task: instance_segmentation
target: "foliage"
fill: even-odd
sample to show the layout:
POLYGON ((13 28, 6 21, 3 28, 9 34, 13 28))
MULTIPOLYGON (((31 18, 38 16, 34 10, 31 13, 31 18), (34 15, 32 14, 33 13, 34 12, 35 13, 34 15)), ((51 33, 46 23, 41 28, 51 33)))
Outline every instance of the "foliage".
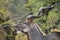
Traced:
POLYGON ((53 10, 49 12, 48 17, 45 15, 41 17, 38 19, 40 21, 37 21, 41 28, 44 30, 44 29, 51 26, 51 27, 55 26, 55 22, 60 18, 56 15, 60 14, 58 12, 59 9, 58 4, 60 4, 56 2, 59 2, 59 0, 28 0, 28 4, 26 4, 27 8, 28 11, 28 7, 29 9, 33 9, 32 10, 35 16, 38 12, 40 7, 44 7, 53 5, 55 1, 56 3, 57 3, 54 9, 53 10), (31 6, 31 8, 29 8, 29 6, 31 6), (58 7, 58 8, 57 9, 57 7, 58 7), (46 26, 47 26, 48 27, 46 27, 46 26))
MULTIPOLYGON (((26 0, 0 0, 0 23, 3 27, 4 28, 4 26, 9 25, 9 29, 7 29, 8 31, 4 31, 5 30, 0 28, 3 31, 3 33, 5 33, 5 38, 6 36, 9 36, 10 40, 13 40, 14 37, 16 40, 27 40, 27 36, 24 34, 23 33, 18 33, 16 37, 13 35, 13 32, 15 30, 15 26, 12 26, 13 24, 16 24, 14 22, 10 20, 11 16, 16 17, 16 16, 23 16, 24 14, 28 14, 29 12, 33 12, 34 15, 37 15, 38 12, 39 12, 39 8, 43 7, 50 6, 55 3, 54 2, 57 2, 56 6, 55 7, 54 9, 51 10, 50 12, 48 13, 48 16, 45 15, 41 16, 39 19, 35 20, 39 25, 42 29, 44 31, 46 28, 53 27, 53 26, 57 26, 59 30, 60 29, 60 24, 57 24, 57 25, 55 24, 60 19, 60 0, 28 0, 26 1, 26 0), (28 11, 28 12, 27 12, 28 11), (9 31, 9 32, 8 31, 9 31), (8 33, 7 32, 8 32, 8 33)), ((0 33, 2 34, 0 30, 0 33)), ((25 17, 24 17, 25 18, 25 17)), ((4 36, 4 35, 3 36, 4 36)))
POLYGON ((28 40, 27 37, 27 35, 23 33, 18 33, 15 39, 18 40, 28 40))
POLYGON ((47 28, 48 26, 52 27, 55 26, 55 23, 58 19, 58 17, 56 13, 54 12, 56 11, 51 11, 48 16, 47 21, 47 26, 48 24, 47 28), (50 25, 51 25, 52 26, 50 26, 50 25))

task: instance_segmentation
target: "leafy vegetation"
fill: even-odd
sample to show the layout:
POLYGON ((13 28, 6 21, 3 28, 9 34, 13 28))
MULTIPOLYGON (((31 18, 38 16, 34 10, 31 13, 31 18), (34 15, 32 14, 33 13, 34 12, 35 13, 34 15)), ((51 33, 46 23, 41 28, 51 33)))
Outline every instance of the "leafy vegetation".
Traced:
MULTIPOLYGON (((27 40, 27 36, 24 34, 22 33, 17 34, 17 36, 14 36, 13 31, 14 31, 14 26, 11 26, 16 23, 10 19, 14 18, 14 17, 19 17, 20 16, 21 17, 21 16, 24 16, 25 14, 29 14, 30 12, 33 12, 33 15, 37 15, 38 12, 39 12, 39 8, 53 5, 54 2, 56 2, 56 6, 48 13, 48 16, 44 15, 40 17, 39 19, 35 20, 35 22, 37 22, 41 28, 44 31, 46 28, 53 27, 55 26, 58 27, 58 29, 60 29, 60 1, 59 0, 0 0, 0 24, 1 26, 0 26, 0 30, 2 30, 2 31, 0 31, 0 34, 1 36, 0 36, 1 40, 4 40, 8 36, 9 37, 9 40, 13 40, 16 39, 16 40, 27 40), (8 27, 9 29, 6 30, 6 31, 4 30, 4 26, 9 25, 9 27, 8 27), (11 17, 11 16, 13 16, 11 17), (9 30, 7 31, 7 30, 9 30), (2 37, 4 37, 2 38, 2 37), (3 38, 5 38, 3 39, 3 38), (9 32, 8 31, 9 31, 9 32), (8 33, 7 33, 8 32, 8 33)), ((23 20, 25 20, 24 18, 25 18, 26 16, 24 17, 23 20)), ((15 21, 19 21, 15 19, 15 21)), ((19 19, 19 20, 22 20, 22 19, 19 19)))

